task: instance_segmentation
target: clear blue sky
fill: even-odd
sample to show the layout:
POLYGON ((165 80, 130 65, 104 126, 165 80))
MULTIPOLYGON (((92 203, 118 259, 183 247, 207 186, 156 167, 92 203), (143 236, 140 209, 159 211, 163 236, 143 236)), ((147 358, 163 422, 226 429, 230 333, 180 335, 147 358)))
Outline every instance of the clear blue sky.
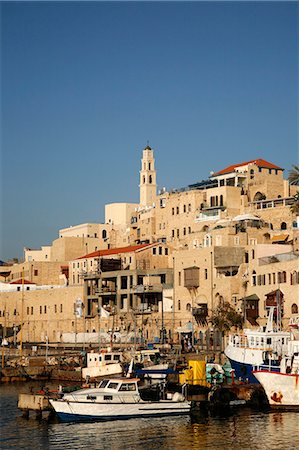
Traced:
POLYGON ((49 244, 58 236, 58 229, 86 222, 100 222, 104 220, 104 204, 112 202, 138 202, 140 159, 148 140, 155 153, 158 185, 169 188, 185 186, 208 177, 211 171, 217 171, 231 164, 261 157, 285 168, 286 177, 292 165, 298 163, 298 2, 140 2, 1 2, 1 194, 2 199, 1 216, 2 231, 0 259, 22 256, 24 246, 35 248, 49 244))

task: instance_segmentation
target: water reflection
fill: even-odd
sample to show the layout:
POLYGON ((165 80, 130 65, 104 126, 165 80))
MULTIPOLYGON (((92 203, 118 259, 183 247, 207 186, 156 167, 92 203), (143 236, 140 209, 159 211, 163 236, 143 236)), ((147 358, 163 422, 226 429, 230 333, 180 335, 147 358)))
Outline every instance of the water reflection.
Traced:
POLYGON ((234 412, 229 411, 224 415, 208 415, 199 411, 192 417, 186 417, 146 419, 135 419, 123 421, 74 424, 60 423, 57 419, 49 421, 45 420, 37 421, 33 414, 29 420, 23 419, 17 408, 18 391, 24 392, 24 386, 8 385, 1 385, 0 390, 0 406, 1 410, 0 423, 1 428, 0 439, 0 446, 1 450, 17 448, 54 449, 86 449, 90 450, 99 449, 103 450, 148 449, 195 449, 212 450, 217 449, 268 450, 294 450, 299 448, 299 412, 257 412, 247 409, 239 409, 234 412))

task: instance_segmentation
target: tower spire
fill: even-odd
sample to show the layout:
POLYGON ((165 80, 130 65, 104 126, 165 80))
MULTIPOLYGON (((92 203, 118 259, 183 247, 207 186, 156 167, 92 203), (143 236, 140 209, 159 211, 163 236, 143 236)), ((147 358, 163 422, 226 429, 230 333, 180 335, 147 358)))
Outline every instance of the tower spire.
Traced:
POLYGON ((149 145, 149 141, 147 141, 147 145, 143 151, 141 162, 140 179, 140 206, 152 206, 156 199, 156 191, 157 187, 156 183, 156 179, 155 160, 153 155, 153 151, 149 145))

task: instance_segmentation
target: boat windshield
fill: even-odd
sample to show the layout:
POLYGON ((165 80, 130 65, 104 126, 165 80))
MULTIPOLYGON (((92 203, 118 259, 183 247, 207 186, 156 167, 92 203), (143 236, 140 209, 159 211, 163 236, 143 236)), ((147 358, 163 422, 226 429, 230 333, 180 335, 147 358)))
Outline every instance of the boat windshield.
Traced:
POLYGON ((99 383, 98 388, 105 388, 109 382, 109 380, 103 380, 99 383))

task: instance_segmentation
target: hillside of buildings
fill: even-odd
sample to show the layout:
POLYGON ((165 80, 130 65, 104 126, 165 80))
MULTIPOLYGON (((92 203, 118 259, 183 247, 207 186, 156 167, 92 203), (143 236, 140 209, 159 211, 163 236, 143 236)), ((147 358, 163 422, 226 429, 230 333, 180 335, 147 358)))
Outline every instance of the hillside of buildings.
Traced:
POLYGON ((183 188, 170 190, 157 188, 154 150, 147 146, 142 153, 139 190, 140 194, 139 203, 115 203, 105 205, 105 223, 86 223, 59 230, 57 239, 39 249, 24 248, 24 261, 0 262, 0 324, 3 337, 14 334, 14 339, 26 343, 65 343, 77 341, 97 343, 101 334, 103 341, 113 339, 120 341, 179 342, 182 336, 188 336, 194 344, 205 330, 213 331, 213 315, 227 304, 242 317, 244 327, 264 326, 270 306, 279 307, 282 326, 286 327, 289 321, 298 317, 299 280, 298 187, 295 180, 292 184, 281 167, 262 159, 258 159, 231 165, 199 182, 183 188))

